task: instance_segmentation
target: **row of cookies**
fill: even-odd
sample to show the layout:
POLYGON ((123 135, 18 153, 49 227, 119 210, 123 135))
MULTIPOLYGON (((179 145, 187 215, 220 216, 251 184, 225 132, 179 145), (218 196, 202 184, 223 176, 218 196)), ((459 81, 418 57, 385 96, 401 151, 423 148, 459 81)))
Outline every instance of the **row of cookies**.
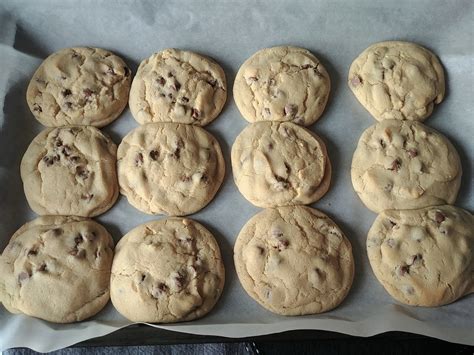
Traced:
POLYGON ((459 155, 449 140, 439 132, 420 123, 432 113, 434 105, 442 102, 445 92, 444 71, 437 57, 425 48, 412 43, 394 41, 374 44, 365 50, 354 60, 349 71, 348 83, 358 100, 379 122, 363 132, 353 156, 351 174, 354 189, 366 207, 379 214, 368 234, 367 245, 369 260, 375 275, 392 297, 405 304, 421 306, 438 306, 453 302, 464 295, 474 292, 474 280, 472 276, 474 269, 474 218, 471 213, 450 205, 455 202, 461 183, 462 167, 459 155))
POLYGON ((173 49, 167 49, 154 54, 142 62, 133 81, 131 71, 122 59, 113 53, 100 48, 76 47, 61 50, 47 57, 35 72, 27 90, 27 103, 35 118, 46 127, 54 127, 77 125, 86 125, 102 127, 114 121, 124 110, 129 101, 133 117, 141 124, 155 122, 170 122, 194 124, 203 126, 215 119, 222 109, 227 96, 225 75, 221 67, 210 59, 192 52, 173 49))
POLYGON ((210 232, 200 224, 189 219, 171 218, 149 222, 135 228, 120 239, 114 251, 114 244, 110 235, 102 225, 90 219, 72 216, 43 216, 25 224, 12 237, 0 258, 0 302, 9 312, 24 314, 57 323, 70 323, 84 320, 96 314, 103 309, 110 299, 117 310, 129 320, 164 323, 196 319, 208 313, 218 301, 225 282, 225 272, 218 244, 210 232))
POLYGON ((330 81, 327 71, 315 56, 305 49, 293 47, 274 47, 260 50, 243 63, 236 76, 234 87, 234 99, 241 113, 251 124, 242 131, 233 143, 231 156, 234 180, 241 194, 253 204, 265 209, 250 219, 241 230, 234 245, 234 261, 238 277, 247 294, 269 311, 284 315, 299 315, 321 313, 337 307, 349 292, 354 277, 354 264, 351 244, 336 224, 322 212, 305 206, 319 200, 329 189, 331 178, 331 165, 325 145, 322 139, 304 127, 314 123, 321 115, 329 98, 330 81))

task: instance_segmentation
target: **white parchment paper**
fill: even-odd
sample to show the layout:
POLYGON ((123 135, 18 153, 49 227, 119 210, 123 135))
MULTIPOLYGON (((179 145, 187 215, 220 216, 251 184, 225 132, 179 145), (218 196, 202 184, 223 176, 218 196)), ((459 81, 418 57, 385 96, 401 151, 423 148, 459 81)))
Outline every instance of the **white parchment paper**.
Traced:
MULTIPOLYGON (((473 83, 474 51, 473 45, 474 3, 470 0, 453 2, 398 0, 384 2, 367 0, 349 1, 182 1, 96 1, 91 0, 35 1, 3 0, 0 5, 0 251, 4 248, 14 231, 34 216, 26 203, 19 174, 19 162, 29 143, 41 128, 28 109, 25 98, 26 87, 35 69, 46 56, 60 48, 80 45, 103 47, 121 55, 135 72, 141 60, 159 50, 170 47, 192 50, 213 57, 226 71, 228 82, 228 101, 220 117, 207 128, 219 139, 228 165, 226 180, 214 201, 206 208, 192 217, 207 226, 216 235, 225 259, 227 281, 224 292, 214 311, 201 320, 159 327, 182 332, 237 337, 257 335, 296 329, 322 329, 363 336, 394 330, 423 334, 455 342, 474 345, 474 296, 468 296, 451 305, 431 309, 403 306, 391 299, 374 277, 365 252, 366 234, 375 216, 363 206, 352 189, 350 178, 350 162, 359 137, 364 129, 375 122, 355 99, 346 84, 347 71, 352 61, 361 51, 374 42, 396 39, 414 41, 431 49, 439 55, 447 74, 447 97, 426 122, 449 137, 457 148, 463 162, 464 175, 457 205, 474 211, 472 166, 474 127, 473 83), (331 191, 313 206, 334 217, 352 243, 355 255, 356 275, 350 295, 337 309, 321 315, 298 317, 275 316, 258 305, 242 290, 235 273, 231 248, 240 229, 258 210, 241 196, 233 183, 230 165, 230 148, 235 138, 247 123, 239 114, 232 97, 233 79, 241 63, 260 48, 284 44, 306 47, 321 59, 331 76, 332 92, 324 116, 311 128, 326 140, 334 170, 331 191)), ((90 338, 106 334, 130 324, 109 305, 93 319, 78 324, 58 325, 25 316, 11 315, 0 305, 0 349, 23 346, 40 351, 50 351, 90 338)), ((140 223, 158 218, 137 211, 122 197, 113 208, 98 219, 114 236, 115 240, 140 223)), ((137 125, 128 110, 105 130, 118 144, 123 136, 137 125)))

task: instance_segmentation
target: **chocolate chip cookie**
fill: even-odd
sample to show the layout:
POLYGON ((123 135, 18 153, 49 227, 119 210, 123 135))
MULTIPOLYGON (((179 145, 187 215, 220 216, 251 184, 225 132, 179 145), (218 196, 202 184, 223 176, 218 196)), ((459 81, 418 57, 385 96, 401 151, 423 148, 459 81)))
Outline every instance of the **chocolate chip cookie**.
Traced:
POLYGON ((460 159, 457 152, 449 140, 436 131, 416 121, 384 120, 368 128, 362 135, 353 156, 351 172, 353 186, 363 203, 371 210, 378 213, 387 209, 413 209, 442 204, 454 204, 460 186, 462 171, 460 159))
POLYGON ((329 187, 331 178, 331 167, 325 145, 321 139, 310 131, 291 122, 257 122, 246 127, 235 140, 231 155, 234 180, 238 188, 245 198, 258 207, 270 207, 301 204, 309 204, 318 200, 326 193, 329 187))
POLYGON ((218 142, 212 135, 200 127, 193 125, 170 123, 153 123, 138 127, 129 133, 122 141, 118 149, 118 173, 120 192, 127 197, 129 203, 143 212, 151 214, 163 214, 179 216, 193 213, 205 207, 213 198, 222 183, 225 172, 225 166, 221 150, 218 142))
POLYGON ((125 235, 117 244, 115 257, 113 262, 111 278, 111 300, 116 309, 129 320, 137 322, 166 323, 191 320, 202 317, 212 309, 219 298, 224 286, 225 276, 224 268, 218 244, 210 232, 200 224, 190 219, 170 218, 157 221, 148 222, 137 227, 125 235))
POLYGON ((317 210, 303 206, 288 206, 271 209, 267 209, 254 216, 241 230, 234 247, 234 260, 239 280, 248 294, 261 305, 272 312, 283 315, 299 315, 321 313, 337 307, 347 295, 352 284, 354 272, 354 265, 351 244, 338 227, 329 217, 317 210))
POLYGON ((249 122, 266 121, 290 121, 302 125, 307 126, 315 122, 322 114, 327 102, 330 90, 330 78, 325 68, 315 56, 307 50, 302 48, 283 46, 263 49, 257 52, 244 62, 236 76, 233 89, 234 98, 238 108, 244 118, 249 122))
POLYGON ((68 216, 43 216, 25 224, 14 234, 0 258, 0 301, 11 313, 20 313, 57 323, 68 323, 80 321, 95 315, 106 305, 109 299, 109 283, 113 254, 113 240, 104 227, 90 219, 68 216))
POLYGON ((432 114, 434 106, 443 100, 445 92, 445 81, 443 69, 437 57, 427 49, 413 43, 396 41, 375 43, 362 52, 354 61, 349 69, 348 85, 359 101, 372 115, 376 120, 393 119, 422 121, 432 114))
POLYGON ((215 119, 221 111, 226 101, 227 93, 225 73, 219 65, 210 59, 189 51, 174 49, 167 49, 153 55, 142 62, 133 81, 130 96, 130 108, 133 116, 141 124, 156 122, 168 122, 192 124, 200 126, 205 126, 215 119))
POLYGON ((118 194, 118 188, 116 168, 116 152, 117 148, 113 141, 96 128, 89 126, 65 126, 67 127, 50 128, 43 130, 30 144, 21 162, 21 176, 26 197, 31 208, 39 215, 72 215, 88 217, 96 216, 108 210, 116 201, 118 194))
POLYGON ((56 127, 70 125, 89 125, 100 127, 107 125, 118 117, 127 105, 131 79, 131 71, 122 59, 110 52, 100 48, 79 47, 63 49, 49 56, 44 61, 36 71, 28 87, 26 96, 29 107, 36 119, 42 124, 49 127, 56 127))
POLYGON ((398 301, 409 305, 433 307, 451 303, 463 296, 474 292, 474 216, 469 212, 453 206, 445 205, 415 210, 388 210, 381 213, 375 221, 368 234, 367 243, 367 249, 369 260, 376 277, 390 295, 398 301))

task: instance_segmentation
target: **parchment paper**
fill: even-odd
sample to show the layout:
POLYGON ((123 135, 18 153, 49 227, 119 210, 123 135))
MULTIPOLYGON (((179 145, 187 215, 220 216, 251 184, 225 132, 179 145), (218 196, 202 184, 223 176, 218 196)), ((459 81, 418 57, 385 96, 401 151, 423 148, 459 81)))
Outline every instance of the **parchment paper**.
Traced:
MULTIPOLYGON (((351 186, 349 164, 361 132, 376 121, 359 104, 346 85, 347 72, 352 61, 361 51, 374 42, 396 39, 414 41, 431 49, 439 55, 447 74, 447 97, 426 122, 449 137, 458 150, 463 162, 464 174, 457 205, 474 211, 472 168, 474 125, 473 98, 473 26, 473 2, 469 0, 456 2, 398 0, 390 2, 368 1, 216 1, 70 1, 4 1, 0 3, 0 200, 0 251, 4 248, 14 231, 34 216, 26 203, 19 174, 19 162, 29 143, 42 128, 29 111, 25 99, 26 87, 35 69, 46 56, 60 48, 83 45, 107 48, 122 56, 135 72, 140 60, 161 49, 174 47, 196 51, 212 57, 225 68, 228 81, 228 101, 220 117, 207 128, 220 140, 227 163, 226 180, 214 201, 206 208, 192 217, 207 226, 216 235, 225 259, 227 281, 224 292, 214 311, 199 321, 158 327, 182 332, 237 337, 257 335, 294 329, 322 329, 363 336, 394 330, 423 334, 455 342, 474 345, 474 296, 468 296, 451 305, 430 309, 404 306, 396 303, 377 282, 370 268, 365 250, 366 234, 375 217, 358 199, 351 186), (334 170, 331 191, 313 206, 329 214, 342 228, 352 243, 355 255, 356 275, 349 297, 335 310, 318 316, 288 317, 273 315, 256 304, 242 289, 235 274, 232 257, 234 240, 243 225, 258 211, 240 195, 233 182, 230 164, 230 148, 235 138, 247 123, 239 114, 232 97, 233 78, 242 62, 260 48, 284 44, 306 47, 318 56, 331 75, 332 91, 325 115, 311 128, 326 140, 334 170)), ((110 305, 90 321, 68 325, 56 325, 25 316, 11 315, 0 305, 0 349, 22 346, 41 351, 50 351, 93 337, 104 335, 128 324, 110 305)), ((117 240, 136 225, 159 217, 146 215, 136 210, 122 197, 111 210, 99 218, 117 240)), ((117 121, 105 128, 117 144, 126 133, 137 125, 128 109, 117 121)))

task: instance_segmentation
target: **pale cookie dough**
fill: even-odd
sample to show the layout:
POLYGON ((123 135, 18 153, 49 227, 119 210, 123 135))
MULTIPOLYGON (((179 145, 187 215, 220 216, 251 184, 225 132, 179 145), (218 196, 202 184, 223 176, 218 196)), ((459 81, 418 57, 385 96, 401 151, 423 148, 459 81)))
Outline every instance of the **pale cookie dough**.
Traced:
POLYGON ((354 273, 354 264, 351 244, 338 227, 330 218, 321 212, 311 208, 302 206, 289 206, 272 209, 267 209, 254 216, 241 230, 234 247, 234 262, 239 279, 246 292, 261 305, 272 312, 283 315, 301 315, 325 312, 337 307, 347 295, 352 284, 354 273))
POLYGON ((328 190, 331 178, 331 167, 325 145, 321 139, 313 133, 306 129, 290 122, 259 122, 247 126, 236 139, 232 148, 231 157, 234 180, 239 190, 245 198, 255 205, 262 208, 288 205, 309 204, 319 200, 328 190))
POLYGON ((42 131, 30 144, 21 162, 21 176, 26 197, 31 208, 39 215, 72 215, 88 217, 96 216, 108 210, 116 201, 118 194, 118 186, 116 168, 116 154, 117 148, 111 139, 102 134, 100 130, 90 126, 67 126, 56 128, 49 128, 42 131))
POLYGON ((202 128, 192 125, 169 123, 153 123, 138 127, 128 134, 122 141, 118 149, 118 173, 120 192, 127 197, 129 203, 143 212, 150 214, 162 214, 180 216, 196 212, 204 207, 211 201, 218 190, 223 180, 225 172, 225 165, 219 144, 213 136, 202 128))
POLYGON ((376 120, 393 119, 422 121, 431 115, 435 104, 439 104, 443 100, 445 92, 445 82, 443 68, 435 55, 426 49, 413 43, 394 41, 375 43, 361 53, 354 61, 349 69, 348 85, 359 101, 372 115, 376 120))
POLYGON ((200 224, 190 219, 176 218, 169 218, 143 224, 135 228, 124 236, 117 245, 111 273, 111 300, 116 309, 126 318, 135 322, 167 323, 192 320, 204 316, 213 308, 220 296, 225 283, 225 272, 218 244, 211 233, 200 224))
POLYGON ((266 121, 290 121, 305 126, 312 125, 322 114, 327 102, 330 90, 330 79, 326 70, 316 57, 306 49, 294 47, 274 47, 260 50, 253 55, 243 63, 236 76, 233 89, 234 98, 239 110, 244 118, 249 122, 266 121))
POLYGON ((416 121, 385 120, 368 128, 362 135, 353 156, 351 172, 353 187, 366 207, 377 213, 387 209, 413 209, 442 204, 453 204, 457 196, 461 181, 462 169, 460 159, 457 152, 450 142, 438 132, 416 121))
POLYGON ((433 307, 448 304, 474 291, 474 216, 469 212, 453 206, 446 205, 414 210, 387 210, 380 214, 375 221, 368 234, 367 243, 367 249, 369 260, 376 277, 390 295, 398 301, 409 305, 433 307))
POLYGON ((68 323, 80 321, 95 315, 106 305, 109 299, 109 284, 113 253, 113 240, 104 227, 92 220, 79 217, 51 216, 43 216, 23 225, 12 237, 0 258, 0 301, 10 313, 20 313, 57 323, 68 323))
POLYGON ((49 56, 44 61, 36 71, 28 87, 26 96, 29 107, 36 119, 42 124, 49 127, 54 127, 70 125, 90 125, 98 127, 103 127, 116 119, 127 105, 131 81, 131 71, 122 59, 110 52, 100 48, 79 47, 63 49, 49 56))
POLYGON ((221 111, 225 103, 227 95, 226 80, 224 71, 217 63, 196 53, 174 49, 167 49, 152 55, 141 63, 132 84, 129 104, 133 117, 141 124, 153 122, 168 122, 192 124, 200 126, 205 126, 215 119, 221 111))

